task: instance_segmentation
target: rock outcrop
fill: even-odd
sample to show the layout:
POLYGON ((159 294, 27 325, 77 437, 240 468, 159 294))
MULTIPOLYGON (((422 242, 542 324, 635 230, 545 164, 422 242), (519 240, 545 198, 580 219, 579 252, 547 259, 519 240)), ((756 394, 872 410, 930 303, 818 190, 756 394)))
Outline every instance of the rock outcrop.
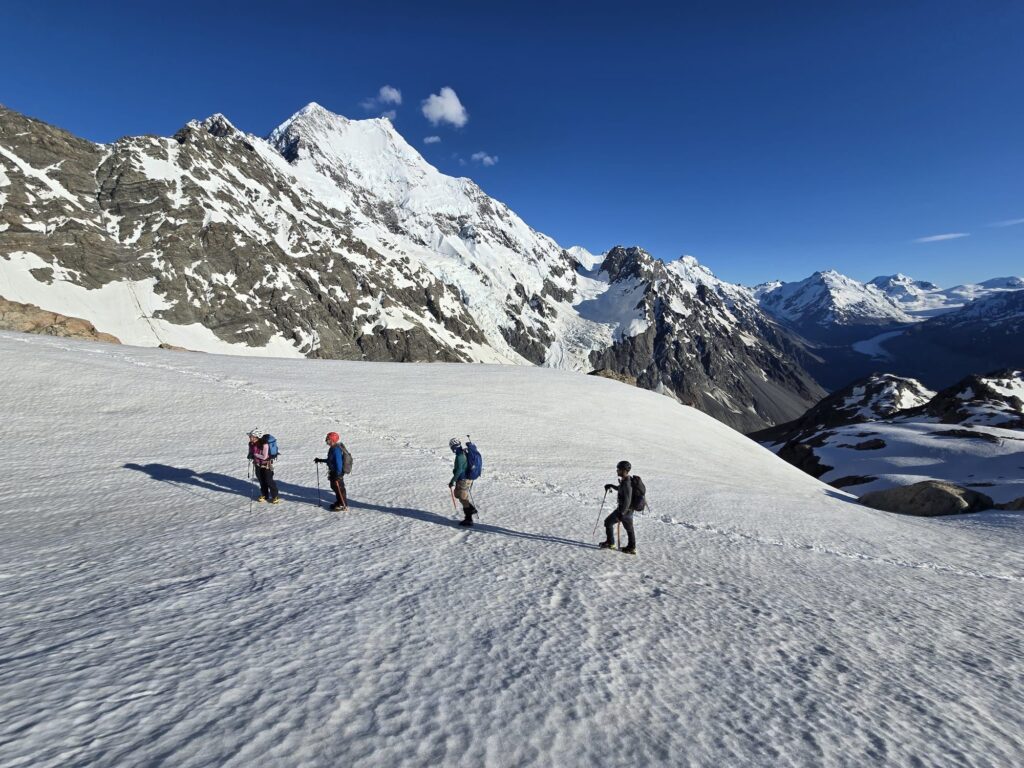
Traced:
POLYGON ((0 329, 68 338, 119 344, 120 340, 112 335, 99 332, 89 321, 43 310, 33 305, 10 301, 0 296, 0 329))

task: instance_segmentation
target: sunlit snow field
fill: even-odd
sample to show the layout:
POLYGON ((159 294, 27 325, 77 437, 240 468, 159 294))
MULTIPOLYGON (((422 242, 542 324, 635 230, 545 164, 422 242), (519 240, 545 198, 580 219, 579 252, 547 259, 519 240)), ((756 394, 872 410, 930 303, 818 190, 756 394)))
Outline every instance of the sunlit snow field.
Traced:
POLYGON ((0 764, 7 766, 124 765, 231 766, 1024 765, 1024 517, 1003 512, 934 521, 869 511, 719 423, 666 397, 598 378, 532 367, 389 364, 219 357, 0 333, 3 432, 0 480, 0 764), (602 486, 623 457, 645 478, 652 510, 638 521, 639 557, 593 549, 602 486), (486 469, 475 490, 482 520, 472 531, 457 527, 448 490, 451 436, 469 433, 482 448, 486 469), (341 516, 318 506, 315 464, 328 430, 338 430, 356 459, 348 484, 353 511, 341 516), (277 473, 284 505, 250 505, 244 433, 255 426, 276 434, 282 450, 277 473))

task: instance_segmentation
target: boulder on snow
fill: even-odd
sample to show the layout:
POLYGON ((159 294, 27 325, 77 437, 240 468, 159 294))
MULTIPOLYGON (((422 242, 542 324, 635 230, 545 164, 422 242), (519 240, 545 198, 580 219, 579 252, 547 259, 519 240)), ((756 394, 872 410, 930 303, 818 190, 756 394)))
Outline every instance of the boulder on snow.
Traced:
POLYGON ((89 340, 120 344, 120 340, 112 335, 99 332, 90 321, 43 310, 39 306, 7 300, 0 296, 0 329, 68 338, 89 340))
POLYGON ((993 508, 994 503, 991 498, 981 493, 947 482, 929 480, 910 485, 868 493, 860 498, 861 503, 874 509, 896 513, 920 516, 935 516, 975 512, 993 508))
POLYGON ((1012 501, 994 505, 998 509, 1016 511, 1024 511, 1024 497, 1020 497, 1012 501))

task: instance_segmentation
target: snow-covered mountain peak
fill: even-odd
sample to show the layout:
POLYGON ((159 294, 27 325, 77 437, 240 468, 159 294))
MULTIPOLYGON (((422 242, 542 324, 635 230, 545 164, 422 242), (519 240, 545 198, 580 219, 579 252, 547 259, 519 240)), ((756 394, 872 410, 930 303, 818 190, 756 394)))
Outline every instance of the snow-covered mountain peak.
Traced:
POLYGON ((605 254, 594 254, 584 247, 580 246, 571 246, 565 250, 577 263, 581 268, 587 271, 591 271, 602 262, 605 254))
POLYGON ((716 285, 721 282, 713 273, 711 270, 699 262, 697 258, 691 255, 683 255, 669 265, 671 268, 687 280, 696 284, 711 284, 716 285))
POLYGON ((272 132, 267 139, 300 174, 308 178, 314 174, 325 178, 348 194, 353 195, 364 212, 368 212, 382 202, 413 214, 454 218, 477 216, 489 200, 481 189, 468 178, 447 176, 432 165, 397 131, 389 119, 381 118, 354 120, 333 113, 316 104, 311 104, 299 111, 272 132))
POLYGON ((992 289, 996 289, 1015 290, 1024 289, 1024 278, 1013 276, 1008 277, 999 277, 984 281, 980 284, 983 288, 992 289))
POLYGON ((835 270, 829 269, 815 272, 803 281, 781 284, 772 289, 768 286, 756 290, 762 305, 778 318, 800 325, 879 325, 910 322, 911 318, 889 297, 875 286, 862 283, 835 270))
POLYGON ((641 247, 616 245, 605 254, 601 264, 600 271, 607 274, 610 282, 614 283, 629 279, 648 281, 654 279, 660 263, 654 257, 641 247))
POLYGON ((237 133, 238 129, 234 126, 228 118, 221 113, 215 113, 201 122, 200 126, 213 135, 221 137, 237 133))

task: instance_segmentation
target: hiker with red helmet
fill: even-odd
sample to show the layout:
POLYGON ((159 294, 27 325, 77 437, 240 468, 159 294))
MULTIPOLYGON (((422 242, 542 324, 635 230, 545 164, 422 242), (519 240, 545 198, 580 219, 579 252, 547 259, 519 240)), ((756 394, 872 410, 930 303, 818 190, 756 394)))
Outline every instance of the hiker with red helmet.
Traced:
POLYGON ((347 494, 343 476, 351 471, 352 457, 340 440, 340 434, 332 431, 326 435, 325 441, 329 448, 326 459, 316 457, 313 462, 327 464, 330 485, 337 498, 336 503, 330 507, 332 511, 347 511, 347 494))

